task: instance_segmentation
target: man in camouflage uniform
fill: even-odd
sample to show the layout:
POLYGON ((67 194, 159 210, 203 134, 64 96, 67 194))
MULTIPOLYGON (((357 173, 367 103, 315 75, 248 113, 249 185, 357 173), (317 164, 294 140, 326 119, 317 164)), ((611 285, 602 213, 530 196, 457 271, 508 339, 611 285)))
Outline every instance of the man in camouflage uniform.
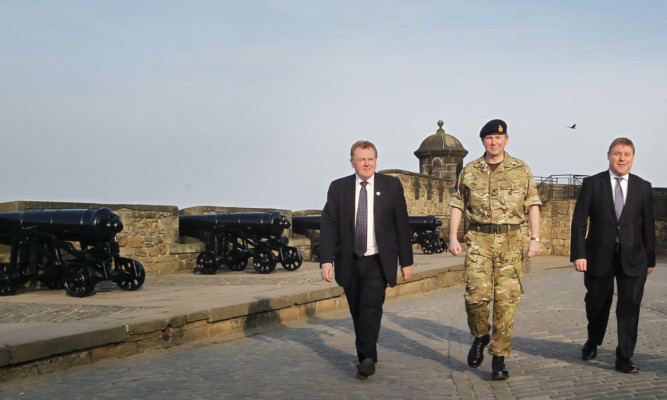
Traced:
POLYGON ((489 352, 492 356, 492 379, 497 380, 507 379, 509 375, 504 363, 504 357, 509 355, 513 329, 514 316, 522 290, 521 279, 525 239, 520 230, 520 225, 525 222, 525 213, 529 215, 531 236, 527 252, 528 258, 537 255, 539 250, 540 209, 541 203, 531 171, 523 161, 512 157, 504 151, 509 140, 506 123, 497 119, 488 122, 481 130, 480 136, 486 151, 482 157, 467 164, 460 173, 458 189, 449 203, 451 209, 449 239, 449 251, 456 256, 461 253, 462 247, 458 240, 458 229, 464 213, 470 225, 464 239, 468 249, 465 261, 465 275, 466 291, 464 295, 469 328, 475 338, 468 356, 468 365, 476 369, 482 363, 484 347, 490 343, 489 352), (490 301, 493 301, 492 339, 489 335, 490 301))

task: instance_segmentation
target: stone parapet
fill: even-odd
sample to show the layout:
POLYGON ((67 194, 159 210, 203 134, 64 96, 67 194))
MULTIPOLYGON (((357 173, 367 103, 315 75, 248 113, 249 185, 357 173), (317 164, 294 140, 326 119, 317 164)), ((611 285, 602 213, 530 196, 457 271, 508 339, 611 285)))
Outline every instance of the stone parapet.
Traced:
MULTIPOLYGON (((34 209, 81 209, 107 207, 118 213, 125 228, 116 237, 120 247, 121 256, 137 259, 143 264, 148 275, 162 275, 182 271, 191 271, 200 252, 204 250, 204 244, 198 241, 179 237, 179 215, 190 215, 235 212, 261 212, 280 211, 291 221, 293 215, 319 215, 319 210, 292 211, 288 210, 209 206, 190 207, 180 210, 175 206, 163 205, 138 205, 65 202, 13 201, 0 204, 0 212, 24 211, 34 209)), ((385 174, 397 177, 403 185, 409 214, 414 216, 425 215, 435 215, 442 220, 442 236, 447 237, 449 228, 449 201, 453 192, 454 181, 401 170, 383 170, 385 174)), ((576 199, 544 198, 541 213, 541 254, 568 256, 570 247, 570 227, 576 199)), ((653 188, 654 212, 656 220, 656 254, 667 255, 667 188, 653 188)), ((310 259, 311 239, 299 234, 295 236, 289 228, 283 235, 289 238, 291 245, 299 248, 305 260, 310 259)), ((0 248, 0 262, 8 262, 10 247, 3 244, 0 248)), ((461 225, 459 235, 461 240, 466 224, 465 220, 461 225)), ((521 227, 529 235, 528 226, 521 227)), ((552 187, 556 191, 561 189, 552 187)))

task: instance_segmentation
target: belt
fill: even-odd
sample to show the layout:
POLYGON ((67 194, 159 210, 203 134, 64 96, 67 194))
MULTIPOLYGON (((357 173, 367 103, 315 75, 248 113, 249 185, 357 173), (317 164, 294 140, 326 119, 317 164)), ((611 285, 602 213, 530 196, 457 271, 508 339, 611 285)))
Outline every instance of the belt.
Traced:
POLYGON ((471 224, 469 229, 479 232, 489 234, 498 234, 511 232, 520 229, 520 224, 503 224, 499 225, 495 224, 471 224))
POLYGON ((379 253, 372 254, 367 256, 365 255, 360 257, 355 253, 353 251, 353 258, 358 260, 361 259, 371 258, 375 257, 379 257, 379 253))

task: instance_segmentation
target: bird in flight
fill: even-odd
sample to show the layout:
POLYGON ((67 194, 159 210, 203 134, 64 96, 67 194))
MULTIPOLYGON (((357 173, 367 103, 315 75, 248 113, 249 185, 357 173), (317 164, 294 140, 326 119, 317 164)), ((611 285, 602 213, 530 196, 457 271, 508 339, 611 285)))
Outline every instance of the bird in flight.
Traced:
POLYGON ((576 123, 575 123, 570 126, 566 126, 571 129, 576 129, 576 123))

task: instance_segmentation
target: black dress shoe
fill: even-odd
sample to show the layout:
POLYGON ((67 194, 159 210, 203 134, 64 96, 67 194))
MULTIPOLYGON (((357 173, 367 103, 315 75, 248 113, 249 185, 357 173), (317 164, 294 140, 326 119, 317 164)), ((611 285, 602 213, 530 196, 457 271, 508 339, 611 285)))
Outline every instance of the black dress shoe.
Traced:
POLYGON ((492 359, 492 380, 505 380, 509 378, 509 372, 506 370, 504 362, 504 356, 496 356, 494 355, 492 359))
POLYGON ((639 371, 639 367, 633 363, 631 359, 627 358, 621 358, 617 357, 615 363, 615 369, 621 372, 626 373, 638 373, 639 371))
POLYGON ((375 362, 371 359, 364 359, 358 366, 357 375, 357 379, 364 380, 375 373, 375 362))
POLYGON ((471 347, 469 351, 467 362, 470 367, 475 368, 479 367, 482 362, 484 357, 483 352, 484 348, 490 341, 490 337, 488 334, 484 336, 479 338, 475 338, 471 347))
POLYGON ((586 361, 591 360, 596 358, 597 354, 597 346, 595 345, 590 344, 586 342, 581 351, 582 360, 586 361))

